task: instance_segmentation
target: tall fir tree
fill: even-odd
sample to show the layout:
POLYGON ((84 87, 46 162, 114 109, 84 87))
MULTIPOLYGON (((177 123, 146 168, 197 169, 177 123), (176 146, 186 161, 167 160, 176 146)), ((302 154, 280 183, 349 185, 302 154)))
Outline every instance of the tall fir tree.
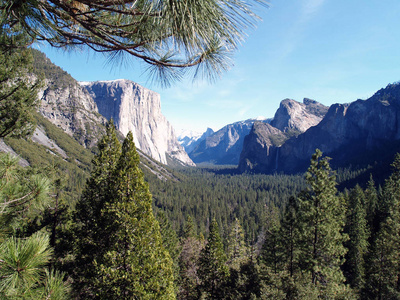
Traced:
POLYGON ((108 216, 103 214, 103 210, 105 205, 112 195, 112 179, 115 168, 121 153, 121 144, 118 140, 116 130, 111 119, 106 126, 106 132, 98 144, 98 153, 92 160, 93 170, 80 199, 77 203, 74 218, 74 224, 71 229, 75 242, 72 255, 75 257, 73 271, 73 286, 76 297, 85 298, 93 298, 97 294, 94 290, 93 282, 98 275, 96 269, 96 265, 97 261, 112 244, 110 237, 113 236, 113 231, 105 225, 108 216))
POLYGON ((390 177, 386 180, 381 197, 380 202, 383 208, 381 216, 387 216, 380 224, 378 232, 372 241, 372 249, 368 258, 367 269, 367 279, 364 297, 370 299, 400 299, 400 293, 399 279, 400 275, 400 190, 400 154, 397 154, 392 165, 393 171, 390 177))
POLYGON ((235 220, 232 224, 231 229, 229 233, 227 244, 227 252, 228 258, 227 262, 228 266, 232 269, 239 270, 241 266, 246 263, 249 259, 249 249, 246 243, 244 233, 241 225, 239 220, 235 218, 235 220))
POLYGON ((179 270, 180 274, 179 279, 178 299, 190 300, 194 300, 199 298, 199 292, 198 287, 200 284, 200 280, 198 274, 198 263, 201 252, 204 246, 204 241, 197 237, 194 230, 195 225, 190 215, 187 218, 186 224, 182 230, 183 235, 181 239, 181 250, 179 258, 179 270))
POLYGON ((369 233, 367 221, 366 203, 365 194, 359 185, 356 186, 347 197, 348 199, 348 203, 346 227, 346 231, 349 236, 349 240, 345 243, 348 250, 343 268, 347 281, 354 290, 359 293, 363 289, 365 281, 365 260, 368 249, 368 243, 369 233))
POLYGON ((306 174, 306 178, 309 188, 306 192, 299 195, 299 222, 302 247, 301 246, 300 260, 303 270, 307 272, 312 285, 317 289, 321 297, 328 298, 332 298, 346 292, 346 288, 344 284, 345 279, 340 267, 341 267, 346 250, 343 244, 348 238, 343 232, 345 221, 345 204, 343 199, 337 196, 336 181, 335 174, 331 169, 327 157, 322 158, 322 153, 318 148, 312 157, 310 166, 306 174))
POLYGON ((223 299, 224 292, 223 289, 229 276, 229 270, 226 264, 226 256, 223 248, 223 244, 220 236, 218 224, 214 218, 210 225, 209 236, 205 247, 200 254, 199 263, 199 275, 201 282, 202 297, 205 299, 223 299))
POLYGON ((152 198, 147 184, 144 180, 143 174, 139 167, 139 156, 134 145, 132 133, 129 132, 123 143, 121 155, 113 173, 112 188, 112 193, 101 213, 109 218, 104 225, 114 233, 110 238, 112 242, 104 255, 99 259, 97 267, 99 274, 95 284, 99 298, 106 299, 115 298, 130 299, 134 298, 141 299, 175 299, 173 279, 172 261, 169 254, 163 246, 159 225, 153 214, 152 207, 152 198))
POLYGON ((94 161, 95 167, 86 189, 77 208, 76 219, 79 223, 76 248, 77 266, 75 270, 76 289, 80 298, 120 299, 175 299, 173 279, 172 261, 169 254, 164 248, 159 225, 153 214, 152 207, 152 198, 139 166, 139 156, 134 146, 132 134, 128 133, 121 150, 113 125, 109 125, 106 135, 100 143, 98 155, 94 161))
POLYGON ((283 253, 282 245, 280 242, 280 227, 279 212, 277 208, 272 204, 267 210, 266 216, 265 227, 265 238, 264 242, 262 246, 260 258, 265 266, 269 268, 275 275, 280 272, 282 268, 282 251, 283 253))
POLYGON ((377 228, 379 227, 376 223, 378 220, 377 216, 378 206, 378 193, 372 175, 371 175, 364 193, 365 194, 366 208, 366 212, 367 224, 370 232, 370 236, 372 236, 374 232, 375 233, 377 228))
POLYGON ((291 196, 288 201, 282 221, 280 231, 280 235, 282 243, 283 252, 282 254, 283 260, 286 265, 285 269, 288 273, 291 278, 298 272, 299 268, 299 230, 297 222, 298 214, 298 203, 297 199, 293 196, 291 196))

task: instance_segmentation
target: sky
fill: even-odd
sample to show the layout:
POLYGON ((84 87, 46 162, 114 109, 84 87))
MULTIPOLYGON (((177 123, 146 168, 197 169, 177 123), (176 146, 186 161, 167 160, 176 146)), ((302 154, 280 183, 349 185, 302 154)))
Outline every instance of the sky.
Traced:
POLYGON ((102 55, 87 51, 67 53, 40 44, 36 47, 45 53, 52 61, 70 74, 78 81, 89 81, 123 79, 129 79, 160 94, 162 113, 178 132, 183 129, 203 132, 209 127, 216 131, 228 124, 260 116, 272 118, 283 99, 290 98, 300 102, 305 98, 311 98, 328 106, 334 103, 346 103, 361 99, 366 99, 388 84, 400 81, 400 0, 271 0, 269 8, 256 11, 262 19, 256 29, 248 30, 248 36, 234 55, 234 66, 214 83, 185 79, 169 88, 163 88, 151 82, 143 72, 144 66, 138 61, 133 60, 121 65, 110 64, 102 55))

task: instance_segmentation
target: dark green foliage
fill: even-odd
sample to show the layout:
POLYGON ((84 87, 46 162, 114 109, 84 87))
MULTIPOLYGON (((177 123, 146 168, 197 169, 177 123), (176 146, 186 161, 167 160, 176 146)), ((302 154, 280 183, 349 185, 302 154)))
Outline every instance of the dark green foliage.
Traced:
POLYGON ((368 250, 368 244, 369 232, 366 215, 366 200, 365 195, 361 187, 357 185, 350 193, 348 196, 348 204, 346 226, 346 231, 350 239, 345 243, 348 250, 343 268, 347 281, 354 290, 358 292, 364 287, 365 279, 365 257, 368 250))
POLYGON ((285 264, 284 269, 288 273, 290 277, 294 277, 294 275, 298 273, 299 269, 300 231, 298 216, 299 212, 298 202, 297 198, 291 196, 286 206, 285 213, 281 223, 280 233, 280 237, 282 245, 283 252, 282 253, 282 260, 285 264))
POLYGON ((63 282, 64 275, 56 271, 50 271, 47 267, 53 256, 53 250, 50 246, 50 241, 45 232, 37 232, 40 228, 34 229, 31 225, 28 231, 27 225, 30 221, 42 217, 45 207, 52 206, 52 200, 49 194, 51 189, 50 180, 43 175, 43 171, 29 167, 22 168, 18 163, 18 159, 8 154, 0 154, 0 222, 1 226, 0 239, 0 297, 6 299, 67 299, 68 285, 63 282))
POLYGON ((272 205, 282 208, 289 197, 296 194, 305 187, 304 180, 301 176, 267 175, 238 175, 220 174, 216 171, 204 169, 190 169, 181 170, 176 175, 178 181, 169 180, 161 181, 155 176, 150 174, 146 175, 153 197, 156 210, 163 210, 177 232, 185 222, 188 215, 190 215, 195 225, 194 232, 207 233, 207 221, 212 211, 219 224, 222 236, 226 237, 230 230, 231 223, 237 218, 242 226, 246 239, 251 242, 255 241, 263 225, 262 221, 266 212, 266 207, 272 205))
POLYGON ((230 269, 239 270, 241 266, 246 263, 250 258, 250 250, 246 242, 243 230, 240 223, 238 219, 235 219, 231 226, 231 229, 227 238, 227 264, 230 269))
POLYGON ((315 287, 321 295, 325 295, 331 297, 344 291, 344 277, 340 268, 346 251, 342 243, 347 240, 347 236, 343 234, 343 230, 345 218, 345 205, 343 199, 337 196, 336 183, 335 176, 331 169, 327 158, 321 158, 322 154, 318 149, 312 157, 310 166, 306 174, 306 179, 309 186, 309 190, 299 195, 299 211, 301 238, 301 246, 300 263, 303 270, 307 272, 310 281, 315 287))
POLYGON ((392 165, 393 169, 393 173, 386 182, 380 197, 380 218, 381 222, 379 227, 379 231, 373 236, 371 250, 367 262, 367 279, 365 291, 365 296, 369 299, 400 299, 400 291, 398 279, 400 275, 400 217, 400 156, 398 153, 392 165))
POLYGON ((49 245, 49 240, 47 236, 43 234, 36 233, 26 239, 18 239, 11 237, 0 244, 0 297, 4 299, 52 299, 56 300, 69 299, 68 295, 69 287, 63 280, 64 275, 56 271, 49 271, 46 267, 51 258, 52 251, 49 245))
POLYGON ((75 224, 72 230, 75 236, 76 242, 74 249, 75 260, 74 277, 74 290, 78 293, 80 297, 96 297, 96 291, 94 289, 93 282, 98 275, 96 271, 96 260, 103 255, 112 244, 110 239, 113 235, 112 228, 106 227, 108 215, 103 216, 103 210, 107 202, 112 195, 111 187, 112 181, 112 175, 114 171, 121 152, 121 145, 116 136, 116 131, 114 125, 110 122, 107 126, 106 134, 98 143, 99 153, 93 158, 93 170, 81 198, 76 205, 76 211, 74 217, 75 224))
POLYGON ((59 67, 51 63, 49 59, 45 55, 45 54, 35 49, 30 49, 33 57, 33 69, 34 73, 38 76, 44 76, 48 81, 47 85, 51 88, 65 88, 71 85, 76 84, 76 81, 71 75, 64 71, 59 67))
POLYGON ((128 133, 121 150, 114 127, 111 123, 107 129, 107 135, 99 142, 99 153, 94 160, 94 169, 81 200, 77 205, 76 220, 77 224, 76 233, 77 245, 75 250, 76 264, 74 273, 75 281, 75 290, 79 298, 92 298, 109 299, 120 297, 124 299, 130 299, 134 297, 141 299, 175 299, 174 292, 172 261, 169 254, 164 248, 159 225, 153 214, 151 196, 139 167, 139 157, 134 146, 132 134, 128 133))
POLYGON ((197 237, 194 231, 194 224, 192 219, 189 214, 186 223, 182 231, 183 233, 180 244, 181 246, 181 252, 179 258, 179 288, 177 296, 178 299, 186 300, 195 299, 199 299, 199 292, 198 288, 200 281, 198 274, 198 265, 200 254, 204 246, 204 241, 197 237))
POLYGON ((25 49, 16 49, 5 51, 0 46, 0 139, 7 136, 22 137, 28 135, 35 129, 33 114, 38 103, 38 92, 41 82, 32 75, 32 57, 29 51, 25 49))
POLYGON ((266 218, 264 228, 264 243, 263 243, 260 255, 260 259, 262 263, 268 270, 275 274, 279 273, 283 269, 282 266, 283 261, 282 258, 282 254, 283 250, 280 235, 280 226, 279 213, 276 207, 272 205, 268 210, 265 217, 266 218))
POLYGON ((199 260, 199 267, 198 272, 201 283, 200 287, 203 299, 223 299, 224 292, 223 288, 227 281, 229 274, 229 270, 226 264, 227 259, 224 251, 222 241, 219 232, 219 228, 215 219, 213 219, 210 225, 209 234, 205 248, 201 252, 199 260))
POLYGON ((173 275, 175 282, 175 287, 179 286, 178 285, 179 277, 179 260, 181 249, 177 233, 174 231, 169 221, 163 212, 159 212, 156 216, 158 222, 160 226, 160 231, 163 242, 163 246, 170 255, 173 262, 173 275))

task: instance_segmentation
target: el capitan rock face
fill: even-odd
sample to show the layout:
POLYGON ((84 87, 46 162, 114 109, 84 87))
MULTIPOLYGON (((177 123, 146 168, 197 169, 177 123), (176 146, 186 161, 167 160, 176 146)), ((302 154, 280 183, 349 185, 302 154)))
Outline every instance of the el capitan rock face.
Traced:
POLYGON ((115 125, 125 136, 130 130, 133 134, 134 140, 137 148, 162 163, 167 164, 167 157, 169 156, 187 165, 194 165, 183 148, 178 142, 173 128, 162 114, 161 110, 160 95, 129 80, 102 81, 81 83, 86 89, 94 100, 98 108, 99 113, 109 119, 113 118, 115 125))
POLYGON ((335 104, 330 107, 328 112, 320 123, 301 134, 288 140, 276 151, 272 151, 271 155, 263 157, 264 166, 261 172, 270 173, 275 171, 289 173, 302 172, 306 170, 311 156, 318 147, 324 154, 332 158, 331 163, 335 166, 344 166, 350 164, 358 164, 363 165, 386 159, 392 159, 394 153, 400 149, 400 84, 391 84, 380 90, 367 100, 358 100, 349 104, 335 104))
POLYGON ((105 123, 112 117, 120 131, 125 135, 131 130, 135 138, 136 147, 154 159, 165 164, 172 163, 187 165, 194 165, 187 154, 179 144, 175 136, 173 128, 161 113, 160 96, 156 93, 128 80, 104 81, 80 84, 67 73, 52 63, 41 51, 33 50, 36 72, 45 76, 45 85, 39 95, 41 102, 39 112, 52 123, 61 128, 68 134, 73 137, 82 145, 88 148, 96 147, 98 141, 105 132, 105 123))

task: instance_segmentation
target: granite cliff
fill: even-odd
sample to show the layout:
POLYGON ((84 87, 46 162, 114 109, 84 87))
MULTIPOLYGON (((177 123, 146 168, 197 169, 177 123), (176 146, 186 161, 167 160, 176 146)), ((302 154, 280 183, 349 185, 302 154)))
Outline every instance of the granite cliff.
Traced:
MULTIPOLYGON (((268 155, 261 156, 263 167, 258 171, 266 173, 278 172, 293 173, 306 171, 312 153, 318 148, 326 155, 332 158, 331 164, 336 167, 352 165, 363 166, 370 164, 378 164, 385 161, 391 161, 395 152, 400 151, 400 84, 391 84, 375 93, 372 97, 366 100, 358 100, 348 104, 335 104, 331 106, 325 116, 319 124, 310 128, 302 134, 291 138, 281 145, 275 145, 268 155)), ((251 171, 250 167, 246 168, 246 164, 243 164, 241 171, 251 171)))
POLYGON ((161 108, 160 95, 131 81, 122 79, 111 81, 81 82, 81 85, 86 89, 97 105, 99 113, 109 120, 112 118, 118 130, 125 136, 130 130, 133 134, 136 147, 155 159, 167 165, 169 159, 177 160, 186 165, 194 165, 193 163, 183 148, 178 142, 173 128, 161 112, 161 108))
POLYGON ((32 50, 34 57, 35 74, 43 75, 45 79, 45 84, 39 95, 41 101, 39 111, 43 116, 49 120, 55 125, 61 128, 68 134, 73 137, 82 145, 88 148, 95 147, 98 140, 105 131, 104 126, 107 121, 103 116, 98 113, 97 106, 93 99, 86 90, 79 85, 77 81, 59 67, 54 65, 44 54, 36 50, 32 50))
POLYGON ((41 102, 39 112, 46 118, 72 136, 82 145, 88 148, 95 147, 99 139, 104 134, 107 120, 113 117, 117 128, 125 135, 131 130, 135 137, 136 147, 145 154, 160 162, 167 164, 176 163, 186 165, 194 165, 184 150, 179 144, 175 136, 173 128, 161 113, 160 96, 156 93, 140 86, 131 81, 125 80, 80 84, 67 73, 53 63, 41 52, 33 50, 36 75, 45 75, 45 85, 39 95, 41 102))
POLYGON ((306 98, 301 103, 291 99, 285 99, 281 101, 280 106, 276 112, 274 117, 269 124, 256 122, 249 133, 244 140, 243 146, 239 161, 239 171, 244 172, 248 171, 253 172, 264 172, 268 168, 269 172, 273 172, 278 170, 278 160, 272 161, 273 158, 278 157, 280 148, 287 140, 300 134, 319 123, 327 112, 329 108, 316 101, 306 98))

